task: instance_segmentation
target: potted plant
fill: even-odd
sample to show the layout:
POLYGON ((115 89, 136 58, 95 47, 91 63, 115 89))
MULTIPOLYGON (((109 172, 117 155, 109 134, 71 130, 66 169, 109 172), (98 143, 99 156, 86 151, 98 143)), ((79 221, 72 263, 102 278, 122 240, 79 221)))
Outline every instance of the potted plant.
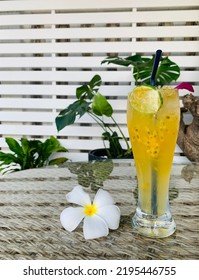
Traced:
MULTIPOLYGON (((132 156, 132 152, 127 140, 113 116, 113 109, 106 97, 99 92, 99 88, 102 83, 101 77, 99 75, 95 75, 88 84, 84 84, 76 89, 76 101, 60 112, 56 119, 56 124, 58 131, 59 131, 65 127, 74 123, 78 117, 82 117, 86 113, 90 115, 103 130, 102 139, 104 143, 107 139, 109 143, 109 148, 105 145, 105 149, 98 149, 94 151, 98 156, 102 151, 102 157, 115 158, 119 158, 132 156), (105 116, 111 119, 119 131, 119 136, 116 131, 113 131, 109 124, 104 122, 104 116, 105 116), (120 143, 121 138, 126 144, 126 149, 123 149, 120 143)), ((125 58, 119 57, 112 57, 110 56, 103 60, 102 63, 113 64, 128 67, 133 67, 133 77, 135 81, 135 85, 143 84, 150 85, 151 75, 154 63, 155 55, 150 58, 139 55, 133 55, 125 58)), ((180 74, 180 69, 178 65, 167 57, 161 57, 158 69, 154 78, 156 87, 161 87, 165 85, 169 85, 172 81, 176 81, 180 74)), ((94 156, 90 155, 91 160, 97 158, 94 156)), ((184 83, 185 87, 187 83, 184 83)))
POLYGON ((104 144, 105 149, 99 149, 92 151, 89 155, 89 159, 106 158, 113 158, 132 157, 132 150, 129 144, 127 139, 116 121, 113 116, 113 109, 111 105, 108 101, 106 97, 99 92, 99 88, 102 83, 101 77, 99 75, 95 75, 88 84, 84 84, 76 89, 76 100, 65 109, 60 112, 56 119, 56 125, 59 132, 62 129, 66 126, 73 124, 76 120, 86 114, 90 115, 95 121, 103 130, 102 137, 104 144), (114 124, 118 131, 113 131, 112 127, 106 121, 105 123, 104 117, 108 117, 114 124), (123 139, 126 145, 124 150, 119 140, 123 139), (106 146, 106 141, 110 142, 109 143, 109 147, 106 146))
POLYGON ((51 136, 51 137, 47 139, 43 142, 39 140, 33 139, 29 140, 24 137, 18 141, 11 137, 6 137, 5 139, 8 146, 11 152, 9 153, 4 152, 0 151, 0 170, 2 174, 28 169, 37 168, 49 165, 58 165, 63 163, 69 160, 65 157, 61 157, 57 156, 54 158, 54 154, 58 154, 61 152, 67 152, 68 150, 60 144, 60 143, 55 137, 51 136))

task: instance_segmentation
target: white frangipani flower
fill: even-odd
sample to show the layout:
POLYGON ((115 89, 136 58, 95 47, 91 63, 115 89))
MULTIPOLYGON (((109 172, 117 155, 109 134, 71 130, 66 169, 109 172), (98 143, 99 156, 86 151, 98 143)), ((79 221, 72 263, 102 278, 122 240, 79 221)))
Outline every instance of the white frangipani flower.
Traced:
POLYGON ((92 239, 97 238, 108 235, 110 229, 116 229, 119 227, 120 215, 120 210, 115 204, 114 206, 114 201, 110 194, 106 191, 99 189, 96 194, 92 204, 89 195, 85 192, 81 186, 77 186, 65 196, 68 202, 76 204, 81 207, 69 207, 63 210, 60 216, 60 220, 63 227, 70 232, 74 230, 80 223, 84 218, 83 225, 83 233, 85 239, 92 239))

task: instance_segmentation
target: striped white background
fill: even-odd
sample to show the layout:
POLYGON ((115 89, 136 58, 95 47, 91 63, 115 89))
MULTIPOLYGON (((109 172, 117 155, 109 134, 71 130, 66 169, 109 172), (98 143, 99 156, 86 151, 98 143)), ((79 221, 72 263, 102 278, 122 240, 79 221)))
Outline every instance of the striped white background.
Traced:
MULTIPOLYGON (((101 130, 87 115, 79 120, 77 124, 67 127, 58 133, 55 124, 55 118, 60 110, 64 108, 74 100, 76 87, 92 78, 94 74, 100 74, 104 83, 101 89, 102 93, 110 97, 110 101, 115 110, 115 117, 127 136, 126 119, 126 97, 133 85, 133 80, 130 68, 119 67, 112 65, 101 65, 101 61, 108 55, 113 54, 125 56, 138 53, 149 57, 159 48, 181 67, 181 75, 178 82, 187 81, 193 84, 197 95, 199 95, 199 85, 198 81, 199 73, 199 30, 198 26, 199 16, 199 5, 198 0, 172 0, 163 1, 155 0, 151 1, 145 0, 102 0, 98 1, 94 0, 28 0, 24 1, 18 0, 8 1, 0 1, 0 143, 0 147, 6 147, 5 136, 20 138, 24 136, 35 138, 43 138, 53 135, 58 137, 63 145, 69 149, 68 157, 73 160, 86 160, 88 150, 98 147, 104 147, 101 138, 101 130)), ((176 148, 176 156, 180 150, 176 148)))

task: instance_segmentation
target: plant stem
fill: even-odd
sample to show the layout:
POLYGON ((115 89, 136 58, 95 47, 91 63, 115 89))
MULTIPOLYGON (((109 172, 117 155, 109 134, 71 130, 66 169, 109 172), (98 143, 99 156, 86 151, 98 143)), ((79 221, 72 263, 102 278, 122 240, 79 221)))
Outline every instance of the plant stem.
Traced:
MULTIPOLYGON (((112 133, 113 133, 112 129, 107 125, 105 124, 103 120, 91 112, 88 111, 88 113, 100 126, 105 132, 108 132, 108 130, 112 133)), ((103 142, 104 146, 107 151, 107 154, 110 159, 111 157, 111 155, 105 144, 105 143, 104 139, 103 142)), ((117 150, 117 146, 115 146, 115 150, 117 150)))
POLYGON ((107 128, 113 133, 112 129, 107 125, 104 123, 104 121, 97 116, 93 114, 93 113, 88 111, 88 113, 101 127, 106 133, 107 131, 107 129, 105 128, 107 128))
MULTIPOLYGON (((87 112, 105 132, 108 132, 108 129, 112 134, 113 132, 113 130, 108 126, 110 125, 105 124, 103 120, 94 114, 93 113, 92 111, 87 111, 87 112)), ((121 129, 115 120, 111 115, 110 117, 118 129, 122 137, 126 144, 127 148, 128 151, 130 148, 129 144, 121 129)), ((117 151, 117 146, 113 141, 112 144, 113 145, 115 146, 115 151, 117 151)), ((106 148, 105 142, 103 140, 104 146, 106 148)), ((108 150, 107 151, 108 153, 108 150)))
POLYGON ((122 136, 122 137, 124 140, 126 144, 127 148, 128 151, 130 148, 129 144, 126 138, 121 129, 113 117, 111 115, 111 118, 113 121, 115 125, 116 125, 120 132, 122 136))

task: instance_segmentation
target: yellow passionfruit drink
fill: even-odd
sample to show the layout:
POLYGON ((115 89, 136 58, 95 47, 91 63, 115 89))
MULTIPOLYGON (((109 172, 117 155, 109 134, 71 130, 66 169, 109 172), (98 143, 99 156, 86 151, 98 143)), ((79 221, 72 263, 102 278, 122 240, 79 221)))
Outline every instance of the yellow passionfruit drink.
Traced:
POLYGON ((140 86, 138 86, 134 88, 132 92, 129 93, 129 100, 132 107, 136 110, 140 112, 149 114, 152 113, 156 113, 160 108, 163 102, 163 100, 159 91, 155 88, 150 86, 144 85, 140 86))

